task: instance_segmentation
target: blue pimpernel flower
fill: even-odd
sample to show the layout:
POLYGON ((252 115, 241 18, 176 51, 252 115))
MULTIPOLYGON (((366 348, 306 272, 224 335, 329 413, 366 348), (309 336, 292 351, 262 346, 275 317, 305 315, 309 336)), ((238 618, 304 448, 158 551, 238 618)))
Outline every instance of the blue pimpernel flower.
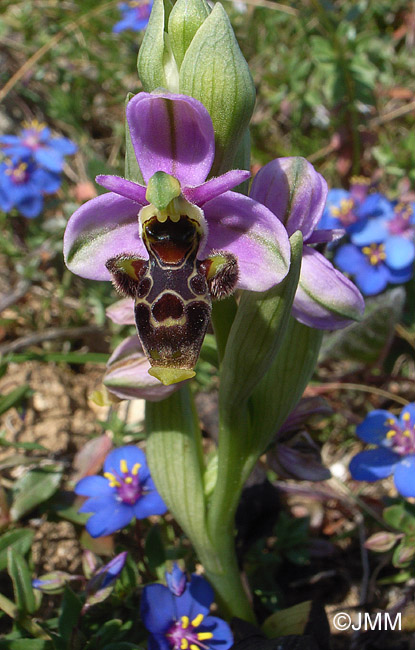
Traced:
POLYGON ((400 203, 390 204, 390 210, 385 210, 384 213, 373 218, 369 219, 351 234, 351 240, 355 245, 364 246, 373 243, 384 243, 389 237, 401 237, 408 240, 415 241, 415 217, 414 210, 415 204, 398 202, 400 203))
POLYGON ((41 167, 55 173, 61 173, 64 162, 64 156, 74 154, 77 150, 77 146, 70 139, 62 137, 54 137, 45 123, 41 123, 37 120, 33 120, 29 122, 23 122, 23 128, 18 135, 8 135, 0 136, 0 146, 4 151, 6 155, 22 158, 32 156, 33 160, 41 167))
POLYGON ((33 218, 38 216, 43 208, 43 195, 56 193, 62 183, 59 175, 48 170, 39 168, 31 157, 20 158, 12 157, 0 163, 0 209, 8 212, 14 207, 24 216, 28 218, 33 218))
POLYGON ((177 596, 166 586, 159 584, 144 586, 141 603, 141 618, 150 635, 148 642, 148 650, 201 650, 227 650, 233 643, 233 638, 229 625, 218 617, 208 614, 214 598, 213 589, 205 579, 193 573, 190 581, 181 595, 177 596))
POLYGON ((334 262, 339 269, 350 274, 363 294, 370 296, 382 292, 388 284, 400 284, 408 281, 413 276, 413 263, 415 255, 415 246, 410 240, 399 236, 390 236, 381 243, 374 242, 359 246, 351 243, 340 246, 335 255, 334 262))
POLYGON ((353 479, 362 481, 373 482, 387 477, 393 474, 396 489, 403 497, 415 497, 415 403, 411 403, 402 409, 399 419, 385 410, 373 410, 356 429, 357 435, 365 442, 376 445, 378 448, 366 450, 357 454, 351 461, 349 469, 353 479))
POLYGON ((86 529, 93 538, 112 534, 128 525, 134 517, 140 519, 153 515, 163 515, 167 509, 161 497, 157 491, 148 469, 144 452, 134 446, 124 446, 110 452, 104 463, 104 476, 95 475, 86 477, 80 480, 75 487, 75 494, 89 497, 79 510, 80 513, 94 513, 86 523, 86 529))
POLYGON ((392 212, 392 204, 386 197, 379 193, 368 194, 370 181, 362 177, 354 177, 351 181, 350 191, 338 188, 329 190, 325 207, 322 217, 319 224, 319 229, 330 229, 343 228, 349 233, 353 232, 368 220, 374 217, 390 215, 392 212))
POLYGON ((127 30, 131 30, 137 32, 141 31, 146 28, 152 8, 152 1, 148 2, 144 0, 129 0, 131 1, 119 3, 118 7, 123 18, 113 26, 112 32, 118 33, 127 30))

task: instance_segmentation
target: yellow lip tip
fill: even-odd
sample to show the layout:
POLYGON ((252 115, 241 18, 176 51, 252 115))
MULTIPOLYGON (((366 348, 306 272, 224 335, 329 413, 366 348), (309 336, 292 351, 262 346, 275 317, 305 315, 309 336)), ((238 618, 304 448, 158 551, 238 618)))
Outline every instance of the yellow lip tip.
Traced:
POLYGON ((166 386, 183 381, 190 379, 196 375, 195 371, 191 369, 175 368, 169 368, 153 366, 153 367, 149 369, 148 373, 157 379, 166 386))

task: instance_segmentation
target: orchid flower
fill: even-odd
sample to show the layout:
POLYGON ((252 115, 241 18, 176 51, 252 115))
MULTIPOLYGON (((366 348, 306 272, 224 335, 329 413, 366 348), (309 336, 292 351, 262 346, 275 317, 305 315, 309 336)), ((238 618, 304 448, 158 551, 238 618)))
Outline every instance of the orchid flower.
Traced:
POLYGON ((274 159, 257 173, 252 185, 250 196, 270 209, 285 226, 289 236, 297 230, 302 231, 304 246, 300 279, 293 305, 293 316, 303 324, 320 329, 335 329, 342 328, 361 317, 364 309, 364 302, 360 293, 353 283, 342 274, 317 250, 316 246, 332 241, 342 236, 343 230, 327 229, 315 230, 324 210, 327 194, 327 186, 325 181, 304 158, 297 157, 274 159))
POLYGON ((82 277, 98 280, 113 280, 117 290, 135 299, 135 317, 139 338, 152 367, 150 373, 165 384, 171 384, 191 377, 210 318, 212 299, 226 297, 236 288, 262 292, 281 282, 288 272, 290 259, 288 235, 284 227, 265 206, 248 197, 229 191, 249 177, 249 171, 232 170, 218 177, 207 180, 214 158, 215 144, 212 121, 205 107, 192 97, 164 92, 138 93, 127 105, 127 121, 136 158, 146 186, 117 176, 97 176, 97 182, 110 191, 82 205, 70 219, 65 233, 64 252, 68 268, 82 277))

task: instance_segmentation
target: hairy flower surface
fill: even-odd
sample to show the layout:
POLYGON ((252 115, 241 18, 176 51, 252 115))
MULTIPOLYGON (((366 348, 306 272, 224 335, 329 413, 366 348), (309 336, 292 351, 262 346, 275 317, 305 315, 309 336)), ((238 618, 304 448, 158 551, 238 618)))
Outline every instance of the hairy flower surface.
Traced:
POLYGON ((145 454, 138 448, 134 446, 125 446, 114 450, 108 455, 104 463, 104 476, 89 476, 80 480, 75 487, 75 494, 89 497, 78 511, 84 513, 94 513, 87 521, 86 528, 92 537, 98 537, 111 534, 128 525, 134 517, 140 519, 153 515, 160 515, 165 513, 167 509, 156 489, 147 466, 145 454))
POLYGON ((373 410, 356 429, 357 435, 365 442, 376 445, 378 448, 366 450, 357 454, 351 461, 349 469, 353 479, 371 482, 393 475, 396 488, 403 497, 415 497, 415 402, 404 407, 399 418, 384 410, 373 410))
POLYGON ((302 232, 304 245, 300 279, 293 305, 293 315, 300 322, 311 327, 322 329, 335 329, 344 327, 362 316, 364 309, 364 300, 354 284, 343 275, 319 252, 315 246, 335 240, 343 234, 343 230, 317 229, 326 202, 327 186, 324 180, 305 159, 298 157, 276 159, 264 166, 258 173, 253 181, 250 196, 267 206, 284 225, 290 237, 297 229, 302 232))
POLYGON ((112 31, 118 33, 127 30, 131 30, 137 32, 144 30, 148 23, 152 7, 152 1, 148 2, 144 0, 128 0, 130 1, 119 3, 118 5, 122 18, 113 27, 112 31))
POLYGON ((289 270, 290 248, 286 230, 267 208, 254 200, 229 190, 248 178, 250 172, 234 170, 206 181, 214 158, 214 132, 209 114, 201 103, 189 96, 155 92, 138 94, 127 104, 127 121, 137 161, 147 187, 117 176, 98 176, 96 181, 111 192, 93 199, 78 209, 70 219, 65 233, 64 250, 67 265, 76 274, 96 280, 113 280, 117 288, 125 295, 135 298, 135 316, 139 337, 152 367, 151 373, 166 384, 191 377, 210 317, 212 298, 226 297, 237 287, 257 291, 265 291, 281 281, 289 270))
POLYGON ((0 208, 8 213, 12 208, 16 208, 22 215, 28 218, 38 217, 43 208, 43 195, 55 193, 61 185, 61 180, 59 175, 46 169, 40 168, 31 157, 20 158, 14 156, 0 164, 0 208))
POLYGON ((43 123, 39 123, 37 119, 32 121, 23 123, 23 127, 19 135, 5 135, 0 137, 0 146, 7 155, 22 158, 29 156, 41 167, 52 172, 57 173, 62 171, 65 156, 74 154, 77 150, 77 145, 67 138, 52 136, 50 129, 43 123))
POLYGON ((219 618, 208 613, 214 598, 213 590, 207 581, 200 576, 193 574, 190 581, 180 595, 176 595, 166 586, 159 584, 144 586, 141 603, 141 618, 150 635, 148 643, 149 650, 196 650, 217 649, 226 650, 233 644, 233 637, 228 624, 219 618))

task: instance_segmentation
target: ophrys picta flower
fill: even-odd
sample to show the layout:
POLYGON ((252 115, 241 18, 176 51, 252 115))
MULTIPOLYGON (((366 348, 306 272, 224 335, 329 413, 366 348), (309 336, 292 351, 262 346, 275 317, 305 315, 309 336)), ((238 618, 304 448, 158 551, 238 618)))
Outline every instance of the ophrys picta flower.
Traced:
POLYGON ((229 190, 248 178, 249 173, 243 170, 234 170, 206 181, 214 158, 214 132, 209 114, 201 103, 187 95, 138 93, 127 105, 127 120, 136 158, 146 186, 117 176, 98 176, 96 181, 111 192, 91 200, 76 211, 69 221, 65 235, 64 251, 68 268, 81 276, 98 280, 112 280, 119 291, 135 299, 135 317, 139 337, 151 365, 150 373, 167 385, 191 377, 210 318, 212 299, 226 297, 237 287, 257 291, 265 291, 281 281, 288 272, 290 256, 288 236, 283 226, 266 207, 247 197, 229 190))

